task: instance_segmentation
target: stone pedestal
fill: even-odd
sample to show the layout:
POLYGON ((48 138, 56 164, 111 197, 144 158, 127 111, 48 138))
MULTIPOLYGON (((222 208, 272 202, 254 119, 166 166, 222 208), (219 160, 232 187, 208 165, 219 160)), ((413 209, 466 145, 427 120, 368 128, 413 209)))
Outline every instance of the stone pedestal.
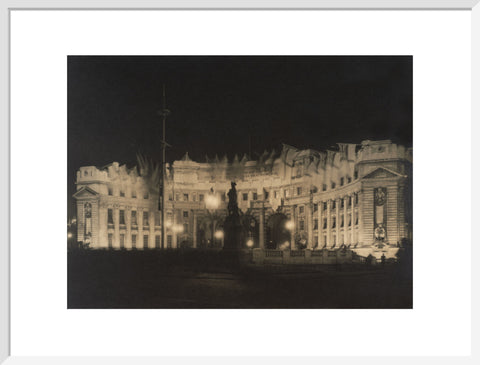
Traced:
POLYGON ((245 233, 242 224, 241 224, 239 216, 234 215, 230 215, 225 219, 224 228, 224 250, 240 250, 245 248, 245 233))

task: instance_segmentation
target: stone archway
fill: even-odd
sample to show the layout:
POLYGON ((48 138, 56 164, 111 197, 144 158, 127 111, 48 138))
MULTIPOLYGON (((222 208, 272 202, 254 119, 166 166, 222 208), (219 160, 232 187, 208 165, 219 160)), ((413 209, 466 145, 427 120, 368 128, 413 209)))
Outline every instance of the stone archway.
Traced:
POLYGON ((241 217, 241 221, 244 229, 245 239, 245 245, 250 248, 259 248, 259 226, 257 220, 252 214, 246 214, 241 217), (252 242, 252 246, 249 246, 247 242, 251 240, 252 242))
POLYGON ((266 226, 266 238, 265 247, 268 249, 279 249, 283 245, 288 244, 289 246, 291 239, 291 235, 290 231, 286 227, 286 223, 288 219, 286 215, 282 213, 275 213, 268 218, 266 226))

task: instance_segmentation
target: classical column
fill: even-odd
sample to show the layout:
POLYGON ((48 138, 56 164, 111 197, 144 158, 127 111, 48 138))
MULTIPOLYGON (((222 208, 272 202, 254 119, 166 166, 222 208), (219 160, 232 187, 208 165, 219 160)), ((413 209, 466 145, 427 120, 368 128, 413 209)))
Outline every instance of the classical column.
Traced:
POLYGON ((359 241, 360 246, 361 245, 365 244, 363 237, 364 228, 363 221, 363 209, 364 205, 363 198, 363 194, 360 190, 357 194, 358 194, 358 232, 357 236, 359 241))
POLYGON ((340 198, 337 198, 336 201, 336 247, 339 247, 340 245, 340 224, 341 226, 340 217, 340 198))
POLYGON ((313 214, 312 203, 310 202, 306 204, 307 226, 307 248, 312 250, 313 246, 313 214))
POLYGON ((326 232, 327 240, 327 247, 331 247, 332 246, 332 242, 330 234, 331 228, 331 221, 332 223, 331 214, 331 200, 328 200, 327 203, 327 212, 326 210, 327 226, 326 232))
POLYGON ((319 242, 318 244, 318 248, 322 248, 324 243, 323 240, 323 218, 322 214, 323 210, 323 202, 319 201, 318 204, 318 238, 319 242))
POLYGON ((195 210, 192 210, 193 220, 193 248, 197 248, 197 215, 195 210))
POLYGON ((351 231, 351 241, 352 245, 355 245, 356 244, 355 235, 355 215, 354 211, 355 207, 355 200, 354 195, 349 196, 351 204, 350 203, 351 213, 351 227, 350 225, 351 231))
POLYGON ((292 222, 294 223, 293 225, 293 229, 290 230, 291 235, 290 244, 290 249, 293 250, 295 249, 295 233, 297 229, 298 222, 297 221, 296 207, 297 206, 293 205, 291 207, 292 212, 291 217, 292 222))
POLYGON ((343 223, 343 231, 344 243, 346 244, 351 243, 347 241, 349 241, 348 232, 348 216, 347 212, 348 200, 349 198, 347 194, 347 196, 342 197, 344 206, 343 223))
POLYGON ((126 228, 125 247, 126 249, 130 249, 132 248, 131 237, 131 207, 126 207, 125 210, 126 228))
POLYGON ((155 248, 155 216, 154 211, 149 211, 149 248, 155 248))
POLYGON ((177 231, 176 224, 177 219, 176 214, 176 212, 173 208, 172 215, 173 222, 172 227, 172 248, 177 248, 177 237, 178 233, 175 231, 177 231))
POLYGON ((260 212, 259 227, 259 247, 260 249, 264 249, 265 245, 265 234, 264 230, 265 210, 264 205, 262 202, 262 207, 260 212))
POLYGON ((118 248, 120 247, 119 226, 119 206, 116 204, 114 207, 114 235, 113 246, 114 248, 118 248))
POLYGON ((143 209, 139 207, 137 210, 137 220, 138 234, 136 246, 137 249, 144 249, 143 234, 144 236, 143 227, 143 209))

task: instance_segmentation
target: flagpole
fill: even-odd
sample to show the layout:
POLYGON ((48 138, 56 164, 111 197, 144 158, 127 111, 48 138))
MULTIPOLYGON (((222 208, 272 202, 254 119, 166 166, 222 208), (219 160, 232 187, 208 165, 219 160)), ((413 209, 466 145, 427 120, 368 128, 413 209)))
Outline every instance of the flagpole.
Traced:
POLYGON ((165 237, 166 233, 165 220, 165 197, 166 157, 166 145, 167 147, 166 138, 166 119, 170 112, 166 107, 166 101, 165 84, 163 84, 163 94, 162 109, 160 113, 162 117, 162 142, 161 140, 162 148, 162 152, 161 169, 162 171, 161 176, 161 180, 159 192, 159 203, 161 210, 161 228, 162 232, 161 237, 161 248, 164 249, 165 247, 165 237))

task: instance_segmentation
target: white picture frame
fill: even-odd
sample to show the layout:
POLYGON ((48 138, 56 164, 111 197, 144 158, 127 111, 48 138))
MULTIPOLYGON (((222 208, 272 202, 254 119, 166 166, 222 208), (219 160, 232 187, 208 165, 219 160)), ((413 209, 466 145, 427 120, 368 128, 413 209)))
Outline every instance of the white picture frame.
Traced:
MULTIPOLYGON (((54 357, 23 357, 11 356, 10 334, 12 326, 11 319, 10 295, 12 287, 10 272, 10 256, 12 244, 10 230, 10 211, 15 202, 10 199, 10 185, 11 157, 10 133, 11 121, 10 106, 11 68, 10 58, 11 42, 11 13, 26 10, 43 10, 48 9, 76 11, 89 10, 165 10, 169 9, 184 10, 215 10, 219 9, 232 11, 253 10, 308 10, 312 11, 345 10, 387 10, 392 11, 415 10, 419 11, 432 10, 470 10, 472 15, 472 169, 472 187, 477 186, 480 181, 478 168, 475 164, 480 152, 480 146, 475 137, 480 137, 480 127, 473 121, 478 121, 480 116, 480 107, 478 102, 480 94, 480 8, 477 0, 386 0, 381 1, 355 0, 280 1, 272 2, 267 0, 259 1, 161 1, 135 0, 111 2, 107 0, 89 1, 72 0, 60 2, 51 0, 33 1, 20 1, 8 0, 2 3, 0 10, 2 22, 0 45, 3 52, 0 61, 0 80, 2 85, 0 95, 0 136, 2 148, 0 154, 1 177, 0 182, 0 327, 0 363, 13 364, 72 364, 76 363, 113 364, 131 363, 146 364, 162 362, 222 363, 229 362, 289 362, 317 363, 324 360, 332 363, 352 361, 347 352, 340 357, 318 358, 299 357, 294 359, 261 357, 248 359, 215 357, 211 358, 175 357, 164 358, 146 357, 131 358, 117 357, 54 357)), ((355 362, 367 363, 401 362, 414 360, 420 362, 443 363, 478 362, 478 355, 475 350, 475 344, 478 344, 478 314, 474 304, 478 302, 478 288, 476 287, 479 271, 474 259, 480 251, 474 243, 480 241, 480 236, 472 224, 472 313, 472 322, 471 355, 457 358, 444 358, 420 357, 409 359, 377 357, 368 357, 356 358, 355 362)), ((473 223, 477 221, 478 215, 479 193, 472 189, 471 195, 473 223)), ((464 192, 464 198, 468 199, 469 192, 464 192)))

